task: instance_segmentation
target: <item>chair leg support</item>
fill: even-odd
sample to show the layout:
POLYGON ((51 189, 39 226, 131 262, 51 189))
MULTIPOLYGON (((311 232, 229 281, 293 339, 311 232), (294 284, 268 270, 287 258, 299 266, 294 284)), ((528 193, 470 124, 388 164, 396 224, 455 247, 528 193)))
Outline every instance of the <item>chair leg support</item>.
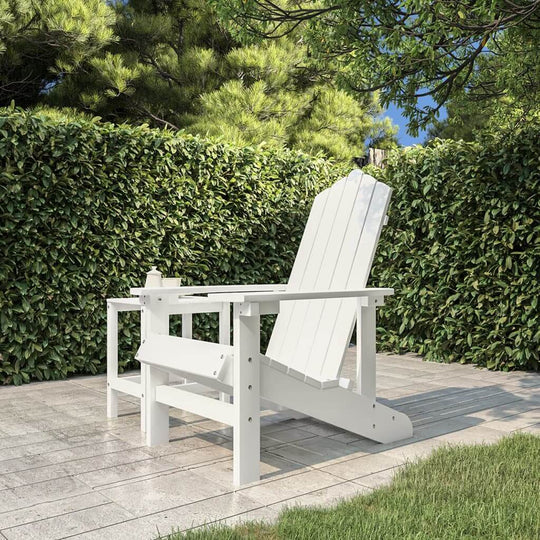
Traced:
POLYGON ((107 418, 116 418, 118 415, 118 392, 113 389, 111 385, 112 380, 118 378, 118 312, 114 305, 108 302, 107 305, 107 418))
POLYGON ((338 387, 321 390, 310 386, 262 363, 261 367, 262 375, 262 387, 261 392, 264 397, 312 417, 373 440, 383 443, 387 443, 411 437, 412 433, 412 425, 410 419, 404 414, 379 403, 369 397, 338 387))
POLYGON ((164 385, 168 383, 170 377, 167 373, 152 366, 147 366, 146 371, 144 395, 143 396, 145 404, 144 408, 146 417, 146 443, 149 447, 167 443, 169 442, 169 406, 156 401, 156 387, 160 385, 164 385))
POLYGON ((233 446, 234 453, 233 462, 233 473, 234 485, 238 486, 259 480, 260 476, 260 363, 259 359, 260 349, 260 316, 243 316, 239 306, 235 305, 234 322, 234 374, 233 378, 234 406, 233 446))

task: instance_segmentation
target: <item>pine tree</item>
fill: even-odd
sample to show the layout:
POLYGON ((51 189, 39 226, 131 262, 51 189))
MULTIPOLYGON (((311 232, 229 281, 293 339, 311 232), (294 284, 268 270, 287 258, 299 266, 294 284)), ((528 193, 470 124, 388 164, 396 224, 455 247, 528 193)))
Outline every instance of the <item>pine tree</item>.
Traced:
POLYGON ((365 141, 373 137, 383 146, 395 144, 395 129, 388 119, 381 119, 381 110, 376 93, 355 97, 334 87, 331 66, 323 72, 311 63, 308 50, 300 36, 292 35, 269 44, 242 46, 218 20, 210 4, 200 0, 131 0, 115 3, 117 41, 88 61, 78 73, 64 80, 49 96, 49 102, 54 105, 76 107, 114 121, 146 122, 158 126, 218 137, 243 144, 265 144, 278 147, 285 146, 345 159, 363 154, 365 141))
POLYGON ((12 100, 19 106, 31 106, 41 101, 47 92, 113 40, 114 11, 101 0, 0 0, 0 106, 9 105, 12 100))

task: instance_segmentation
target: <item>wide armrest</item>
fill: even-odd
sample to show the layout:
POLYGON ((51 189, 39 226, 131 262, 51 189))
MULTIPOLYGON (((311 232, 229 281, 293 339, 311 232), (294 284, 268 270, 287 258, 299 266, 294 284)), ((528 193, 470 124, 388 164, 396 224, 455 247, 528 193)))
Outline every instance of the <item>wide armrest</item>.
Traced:
POLYGON ((298 291, 294 292, 280 291, 261 292, 213 293, 207 297, 224 302, 237 302, 241 303, 248 302, 253 302, 258 303, 294 300, 324 299, 341 298, 363 298, 389 296, 394 294, 394 289, 390 288, 365 288, 367 289, 349 290, 307 291, 298 291))
POLYGON ((180 296, 198 294, 223 293, 237 293, 248 292, 271 291, 286 291, 287 284, 254 284, 252 285, 227 285, 205 286, 185 286, 177 287, 141 288, 130 288, 130 294, 136 296, 141 296, 176 295, 180 296))

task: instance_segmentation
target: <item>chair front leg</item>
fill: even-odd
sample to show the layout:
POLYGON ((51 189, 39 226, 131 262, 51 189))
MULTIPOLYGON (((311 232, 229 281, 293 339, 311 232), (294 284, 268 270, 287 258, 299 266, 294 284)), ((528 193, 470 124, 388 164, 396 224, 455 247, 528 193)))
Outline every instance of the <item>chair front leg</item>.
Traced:
MULTIPOLYGON (((169 406, 156 402, 156 386, 169 384, 169 374, 150 365, 141 363, 142 404, 141 410, 144 420, 144 430, 146 434, 146 445, 151 446, 167 443, 169 439, 169 406)), ((145 318, 141 329, 143 333, 143 342, 150 333, 168 335, 169 331, 169 315, 166 302, 161 298, 142 297, 144 306, 141 311, 141 316, 145 318)))
POLYGON ((234 348, 234 364, 233 387, 234 411, 233 440, 233 469, 234 485, 238 486, 259 480, 260 476, 260 322, 260 316, 244 304, 234 304, 233 342, 234 348))
POLYGON ((167 373, 148 364, 146 371, 144 396, 146 420, 146 442, 147 446, 155 446, 169 442, 169 406, 156 401, 156 388, 160 385, 166 385, 169 381, 169 377, 167 373))

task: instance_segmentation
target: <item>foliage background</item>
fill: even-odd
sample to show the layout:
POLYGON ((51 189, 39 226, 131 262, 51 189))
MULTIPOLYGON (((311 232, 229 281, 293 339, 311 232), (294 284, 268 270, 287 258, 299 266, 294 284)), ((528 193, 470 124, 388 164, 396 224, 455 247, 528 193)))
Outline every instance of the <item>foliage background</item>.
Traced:
POLYGON ((492 137, 477 143, 436 139, 426 147, 415 147, 392 154, 386 170, 377 174, 394 188, 389 214, 389 225, 385 230, 372 273, 378 285, 395 287, 396 294, 380 312, 378 337, 386 350, 419 352, 428 360, 474 363, 493 369, 538 369, 540 344, 540 157, 538 153, 539 126, 530 126, 504 138, 492 137))
MULTIPOLYGON (((166 276, 182 276, 184 284, 255 283, 278 283, 289 273, 313 197, 340 173, 331 163, 295 152, 235 147, 149 128, 103 124, 88 120, 63 119, 58 113, 53 120, 44 113, 35 115, 16 110, 0 117, 0 251, 4 254, 0 261, 0 382, 17 384, 34 379, 62 378, 74 373, 95 373, 105 371, 106 327, 105 298, 127 296, 131 286, 142 285, 149 267, 156 263, 166 276)), ((121 346, 130 350, 138 343, 139 329, 134 319, 124 327, 121 346)), ((199 332, 208 337, 217 322, 207 318, 200 321, 199 332)))
MULTIPOLYGON (((240 148, 144 127, 105 124, 89 119, 9 109, 0 116, 0 278, 0 382, 17 384, 34 379, 62 378, 74 373, 97 373, 105 370, 106 297, 126 296, 130 287, 142 283, 150 264, 157 264, 165 275, 182 275, 185 284, 282 282, 287 278, 313 197, 345 172, 333 163, 299 153, 255 147, 240 148)), ((379 314, 379 341, 383 349, 418 351, 431 360, 473 362, 497 369, 538 368, 540 265, 539 159, 535 148, 540 132, 535 127, 504 140, 486 140, 484 144, 441 141, 393 155, 385 172, 377 171, 394 189, 389 226, 384 229, 370 284, 396 288, 396 295, 379 314)), ((133 319, 123 330, 122 346, 131 350, 138 340, 138 326, 133 319)), ((212 337, 216 321, 203 318, 199 337, 212 337)))

